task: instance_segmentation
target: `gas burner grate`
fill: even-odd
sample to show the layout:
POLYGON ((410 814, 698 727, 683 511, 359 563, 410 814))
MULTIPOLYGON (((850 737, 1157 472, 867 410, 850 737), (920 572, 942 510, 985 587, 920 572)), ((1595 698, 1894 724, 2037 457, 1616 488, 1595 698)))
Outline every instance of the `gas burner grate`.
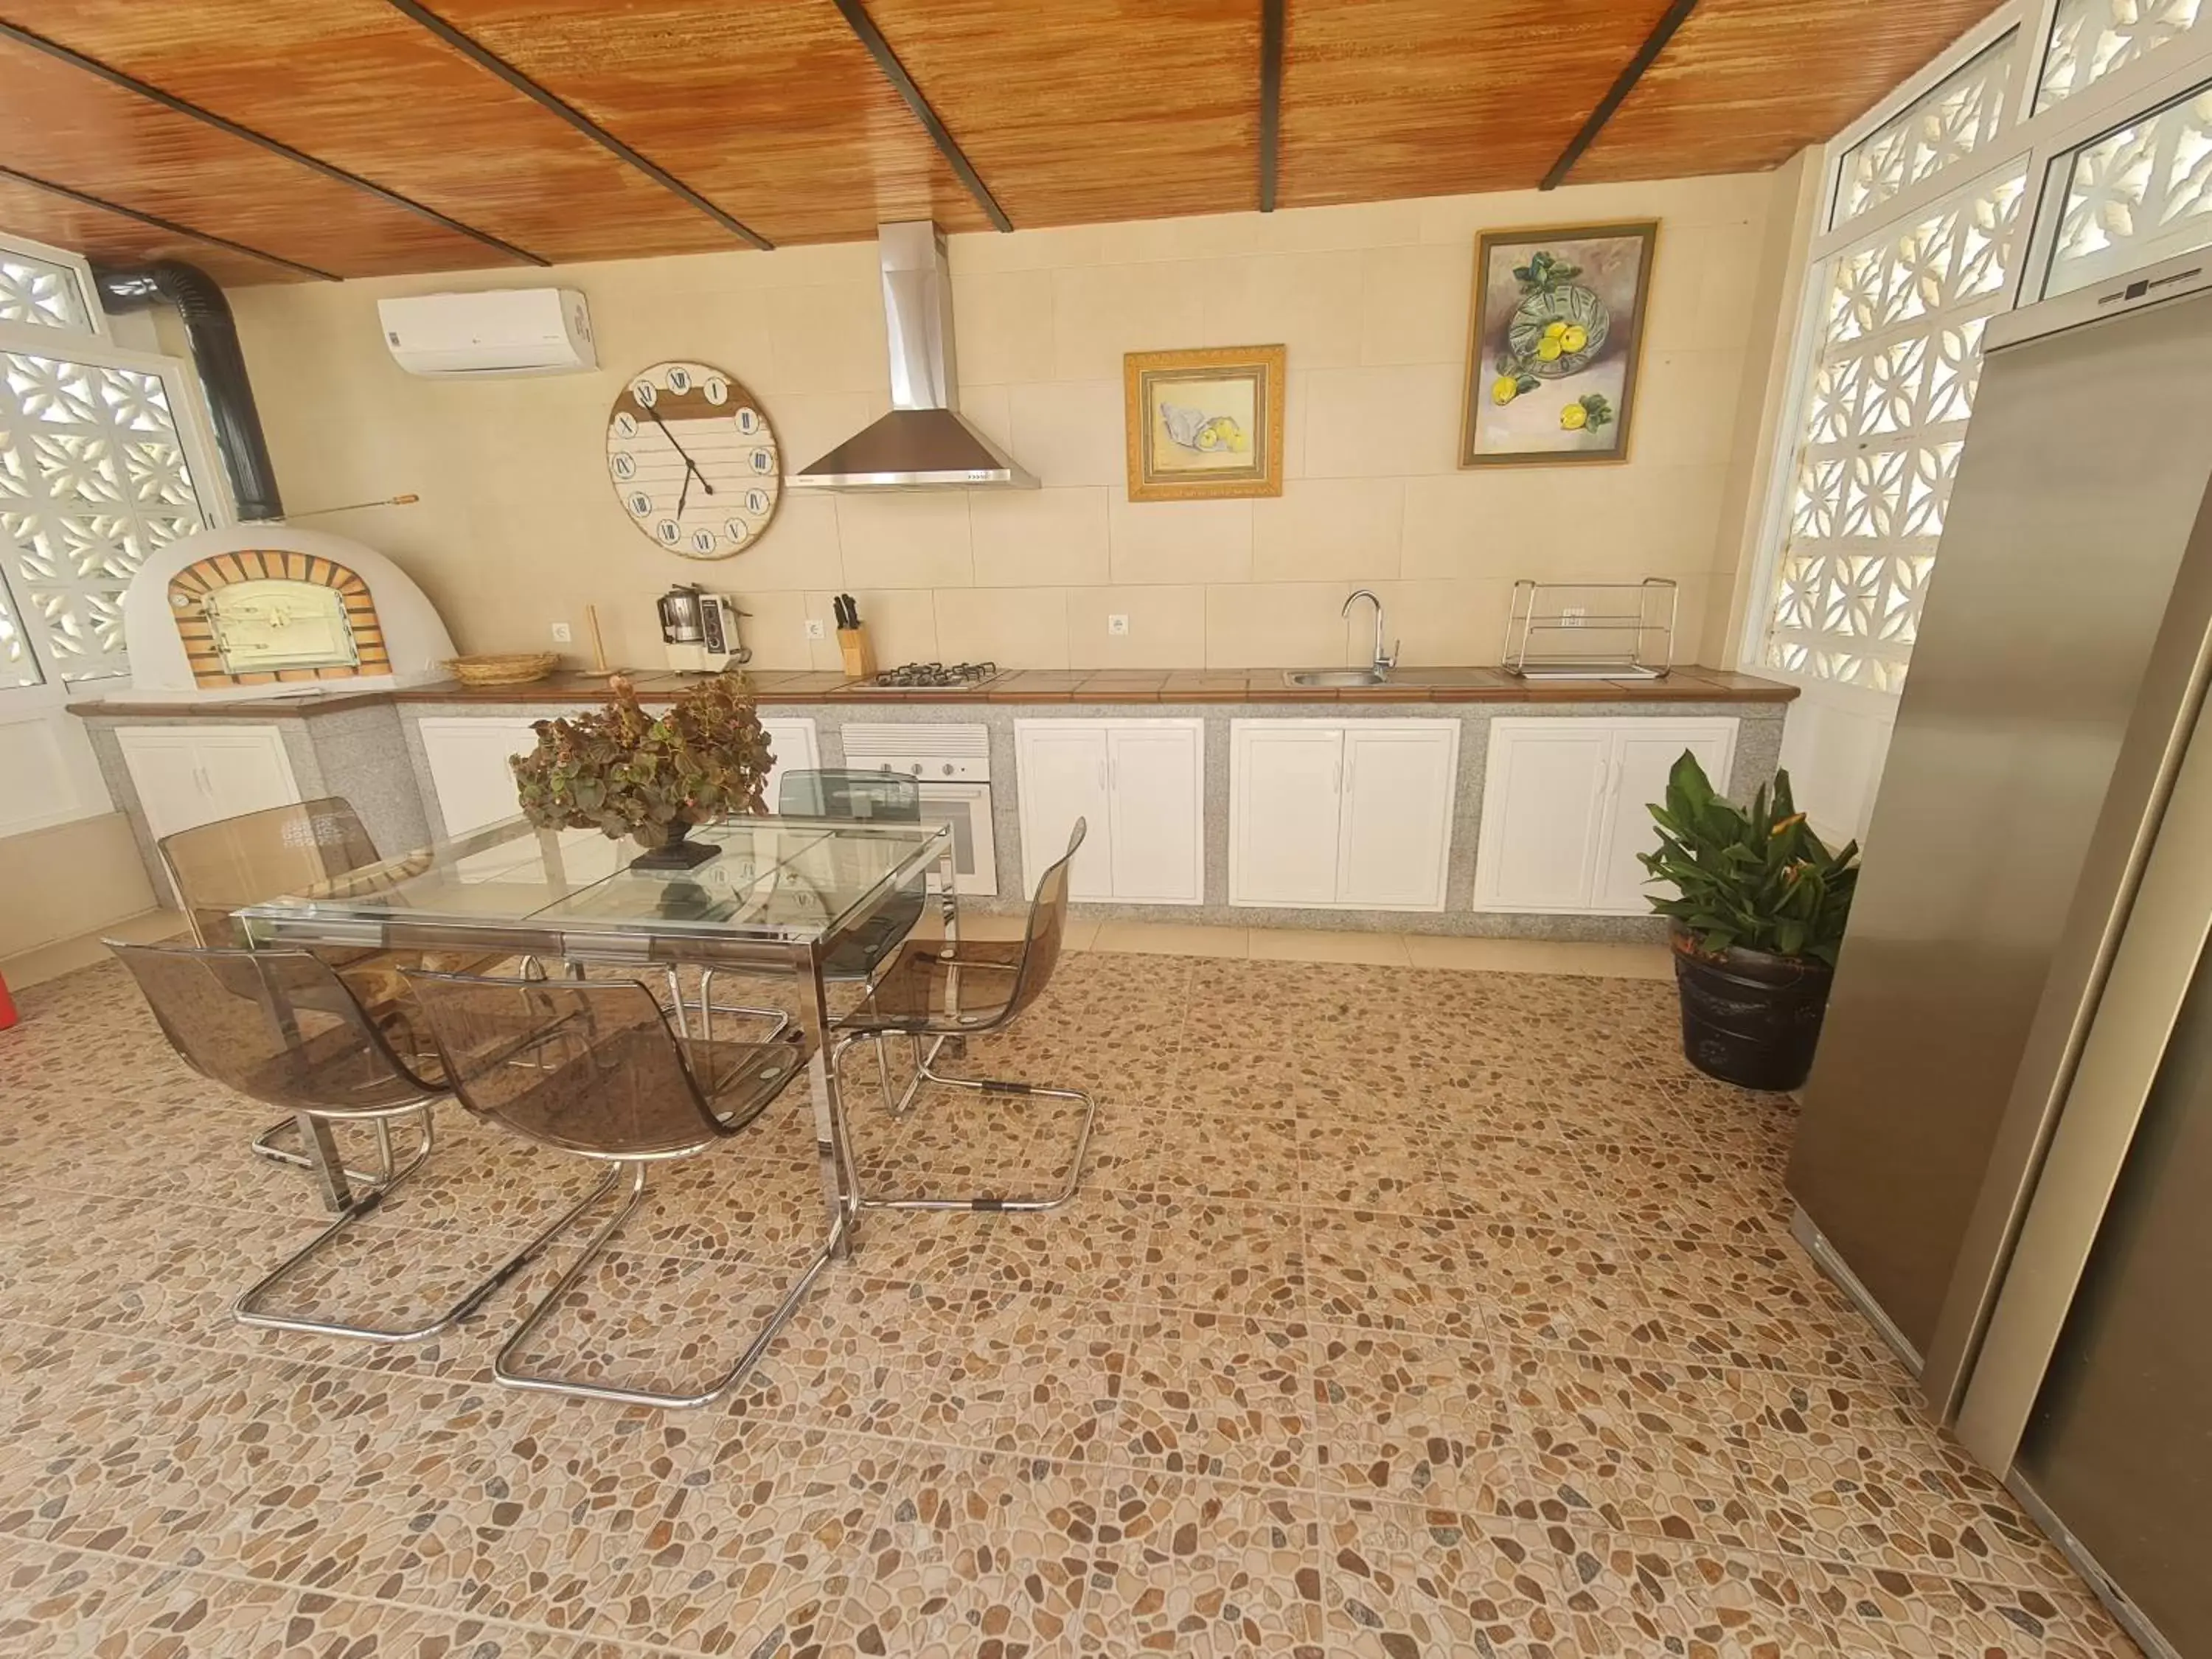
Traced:
POLYGON ((877 686, 896 688, 963 688, 977 685, 996 677, 1000 671, 995 662, 948 664, 933 662, 906 664, 880 672, 867 684, 877 686))

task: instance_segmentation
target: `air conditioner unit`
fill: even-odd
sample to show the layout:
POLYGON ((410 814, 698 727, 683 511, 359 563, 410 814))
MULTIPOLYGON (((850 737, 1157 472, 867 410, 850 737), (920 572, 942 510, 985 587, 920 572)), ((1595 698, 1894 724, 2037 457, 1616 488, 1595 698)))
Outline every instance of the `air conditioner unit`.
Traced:
POLYGON ((597 362, 585 297, 579 290, 539 288, 441 293, 379 301, 378 309, 386 342, 398 366, 412 374, 434 377, 489 377, 559 374, 594 369, 597 362))

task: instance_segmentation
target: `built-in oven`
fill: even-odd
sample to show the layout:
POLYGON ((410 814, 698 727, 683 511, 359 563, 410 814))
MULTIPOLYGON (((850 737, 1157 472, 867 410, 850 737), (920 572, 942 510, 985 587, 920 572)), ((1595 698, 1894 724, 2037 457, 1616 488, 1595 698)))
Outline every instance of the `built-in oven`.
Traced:
POLYGON ((997 886, 988 728, 981 725, 915 722, 894 724, 853 723, 842 726, 841 734, 846 765, 852 769, 903 772, 918 780, 924 820, 949 824, 952 831, 957 892, 992 896, 997 886))

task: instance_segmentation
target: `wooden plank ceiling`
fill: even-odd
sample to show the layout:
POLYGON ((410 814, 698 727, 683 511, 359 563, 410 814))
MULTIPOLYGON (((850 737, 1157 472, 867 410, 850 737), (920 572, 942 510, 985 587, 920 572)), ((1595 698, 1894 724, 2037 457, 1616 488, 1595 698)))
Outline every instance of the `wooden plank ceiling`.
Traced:
MULTIPOLYGON (((1016 228, 1245 210, 1261 204, 1263 0, 319 0, 301 6, 250 0, 16 0, 0 33, 0 228, 110 259, 188 257, 229 283, 377 275, 692 252, 870 237, 878 220, 932 216, 951 231, 989 228, 994 204, 1016 228)), ((1533 187, 1552 170, 1667 13, 1670 0, 1285 0, 1277 204, 1286 206, 1533 187)), ((1699 0, 1567 174, 1573 182, 1767 168, 1838 130, 1990 9, 1994 0, 1699 0)))

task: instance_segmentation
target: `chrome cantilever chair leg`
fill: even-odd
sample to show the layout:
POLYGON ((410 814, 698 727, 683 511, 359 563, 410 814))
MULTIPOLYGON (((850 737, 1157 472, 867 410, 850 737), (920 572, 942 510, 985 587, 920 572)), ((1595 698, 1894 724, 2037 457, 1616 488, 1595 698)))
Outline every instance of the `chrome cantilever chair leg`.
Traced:
MULTIPOLYGON (((689 1395, 665 1394, 517 1370, 514 1361, 529 1340, 587 1273, 645 1197, 648 1164, 642 1160, 617 1160, 599 1193, 611 1191, 626 1170, 631 1176, 629 1194, 556 1285, 530 1311, 494 1358, 493 1373, 497 1382, 517 1389, 581 1396, 673 1410, 706 1406, 724 1395, 750 1375, 806 1296, 840 1243, 850 1217, 841 1215, 828 1238, 794 1280, 763 1328, 729 1370, 702 1391, 689 1395)), ((562 1226, 578 1212, 572 1210, 562 1226)))
MULTIPOLYGON (((907 1093, 909 1102, 927 1083, 981 1093, 1080 1102, 1083 1117, 1066 1181, 1052 1194, 1009 1197, 990 1194, 958 1198, 918 1195, 874 1198, 866 1193, 856 1168, 850 1177, 856 1207, 915 1211, 1037 1212, 1056 1209, 1069 1202, 1078 1192, 1097 1109, 1096 1098, 1087 1092, 1004 1080, 966 1079, 946 1074, 933 1069, 939 1051, 950 1037, 941 1035, 923 1055, 917 1042, 917 1071, 907 1093)), ((842 1038, 833 1047, 830 1064, 841 1066, 847 1050, 865 1034, 854 1033, 842 1038)))
MULTIPOLYGON (((249 1144, 252 1152, 265 1160, 292 1168, 313 1170, 314 1160, 303 1151, 295 1151, 278 1144, 280 1136, 298 1133, 298 1119, 289 1116, 268 1127, 249 1144)), ((346 1168, 343 1172, 349 1180, 369 1188, 387 1185, 395 1176, 388 1122, 380 1119, 375 1127, 380 1169, 369 1172, 346 1168)), ((428 1107, 422 1110, 422 1130, 427 1137, 428 1107)))
POLYGON ((349 1206, 339 1218, 235 1300, 233 1311, 238 1322, 251 1326, 395 1344, 422 1340, 447 1329, 469 1316, 534 1260, 580 1215, 613 1188, 617 1176, 614 1172, 440 1316, 427 1324, 400 1330, 264 1311, 259 1304, 289 1277, 331 1243, 347 1229, 372 1213, 426 1163, 434 1146, 431 1118, 423 1109, 422 1147, 403 1165, 349 1206))

